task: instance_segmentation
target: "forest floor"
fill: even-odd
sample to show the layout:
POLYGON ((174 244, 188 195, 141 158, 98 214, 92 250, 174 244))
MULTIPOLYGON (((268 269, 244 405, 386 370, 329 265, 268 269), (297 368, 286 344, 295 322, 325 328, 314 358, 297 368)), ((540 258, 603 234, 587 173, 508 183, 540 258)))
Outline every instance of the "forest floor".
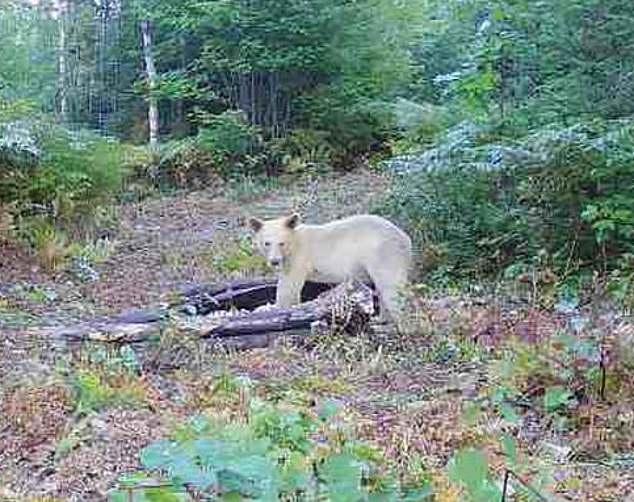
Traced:
POLYGON ((550 487, 562 500, 634 500, 634 459, 623 454, 634 450, 634 400, 607 399, 579 412, 579 428, 553 433, 553 416, 527 410, 518 426, 510 426, 489 411, 474 422, 465 417, 468 407, 490 393, 496 376, 489 363, 496 345, 461 344, 465 340, 500 340, 515 336, 539 344, 568 327, 567 319, 551 310, 505 298, 476 298, 465 295, 427 295, 414 300, 421 336, 411 337, 396 335, 389 340, 370 334, 357 338, 333 337, 308 347, 282 341, 268 348, 211 356, 203 362, 185 356, 168 366, 148 368, 133 376, 111 375, 83 353, 57 354, 28 333, 31 327, 66 324, 158 304, 183 287, 262 271, 240 269, 252 263, 237 252, 246 233, 243 222, 247 215, 272 217, 298 209, 313 223, 366 211, 389 186, 385 177, 366 171, 358 171, 327 180, 314 180, 278 187, 258 196, 241 198, 205 191, 151 199, 119 208, 120 226, 107 257, 97 265, 98 280, 83 283, 68 273, 46 274, 32 256, 12 246, 0 250, 0 500, 34 500, 39 496, 55 500, 104 500, 121 475, 139 469, 139 450, 152 441, 169 435, 179 423, 198 413, 232 413, 216 397, 217 381, 224 378, 249 378, 261 398, 310 406, 323 399, 335 399, 344 406, 346 419, 358 437, 377 447, 402 477, 424 475, 431 480, 439 500, 462 500, 444 472, 447 462, 458 449, 474 444, 484 447, 495 476, 501 480, 506 464, 499 438, 512 431, 519 440, 524 478, 532 482, 547 472, 550 487), (76 375, 98 374, 113 396, 100 395, 76 375))

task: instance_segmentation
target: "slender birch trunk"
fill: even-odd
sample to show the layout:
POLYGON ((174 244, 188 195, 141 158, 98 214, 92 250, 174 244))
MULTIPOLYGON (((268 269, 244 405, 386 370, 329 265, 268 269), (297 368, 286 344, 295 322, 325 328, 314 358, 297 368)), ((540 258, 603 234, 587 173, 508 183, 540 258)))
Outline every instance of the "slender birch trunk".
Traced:
POLYGON ((60 122, 65 123, 67 122, 68 107, 67 88, 68 81, 67 74, 67 53, 66 30, 67 4, 64 2, 60 2, 59 32, 58 55, 58 90, 60 101, 60 111, 59 118, 60 122))
POLYGON ((143 52, 149 89, 148 110, 149 136, 149 143, 151 148, 156 148, 158 144, 159 126, 159 117, 157 100, 153 92, 156 86, 157 75, 152 52, 151 26, 149 20, 141 21, 142 40, 143 52))

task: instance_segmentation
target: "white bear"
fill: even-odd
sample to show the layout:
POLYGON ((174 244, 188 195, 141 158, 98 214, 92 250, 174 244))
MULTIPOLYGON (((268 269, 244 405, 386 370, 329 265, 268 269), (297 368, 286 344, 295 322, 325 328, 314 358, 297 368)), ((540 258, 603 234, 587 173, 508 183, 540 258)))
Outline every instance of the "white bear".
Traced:
POLYGON ((357 215, 319 225, 301 224, 299 214, 294 214, 283 218, 263 221, 256 218, 249 218, 249 225, 255 233, 255 244, 258 250, 279 273, 276 300, 277 307, 289 307, 299 303, 301 290, 306 281, 341 283, 349 279, 372 280, 378 292, 381 304, 381 317, 395 321, 399 318, 398 298, 399 292, 407 283, 412 257, 412 245, 409 236, 388 220, 374 215, 357 215))

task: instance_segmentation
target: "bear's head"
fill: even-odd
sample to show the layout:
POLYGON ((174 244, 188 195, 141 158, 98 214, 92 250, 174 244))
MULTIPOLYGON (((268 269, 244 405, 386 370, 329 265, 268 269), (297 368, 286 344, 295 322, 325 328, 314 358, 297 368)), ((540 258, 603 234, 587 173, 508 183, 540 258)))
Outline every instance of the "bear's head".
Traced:
POLYGON ((265 257, 269 264, 275 268, 283 268, 288 262, 293 250, 294 244, 294 235, 295 229, 300 222, 300 216, 296 213, 282 218, 264 221, 256 218, 249 218, 248 223, 250 227, 255 233, 254 243, 260 253, 265 257))

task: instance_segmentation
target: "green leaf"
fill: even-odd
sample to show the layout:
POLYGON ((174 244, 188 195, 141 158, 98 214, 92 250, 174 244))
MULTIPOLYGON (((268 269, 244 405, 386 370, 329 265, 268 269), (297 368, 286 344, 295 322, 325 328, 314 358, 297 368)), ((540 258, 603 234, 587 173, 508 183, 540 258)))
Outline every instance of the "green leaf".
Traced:
POLYGON ((475 502, 488 502, 500 499, 501 495, 500 491, 495 484, 490 481, 488 477, 488 465, 484 452, 470 448, 458 452, 452 459, 448 465, 450 478, 464 485, 471 498, 475 502))
POLYGON ((248 496, 268 500, 277 496, 279 485, 279 477, 275 466, 269 458, 258 456, 246 456, 228 463, 224 467, 219 473, 219 481, 223 489, 230 491, 236 491, 248 496))
POLYGON ((141 452, 140 459, 143 466, 148 469, 162 469, 166 468, 172 463, 174 458, 183 454, 183 450, 181 446, 173 441, 163 440, 154 443, 144 448, 141 452))
POLYGON ((555 386, 547 389, 544 396, 544 407, 548 413, 552 413, 556 412, 567 405, 572 397, 572 393, 563 387, 559 386, 555 386))
POLYGON ((501 403, 499 406, 500 413, 505 420, 513 424, 519 423, 520 419, 519 415, 516 412, 514 408, 511 404, 507 403, 501 403))
POLYGON ((193 486, 204 491, 218 482, 214 470, 202 469, 193 462, 191 458, 182 456, 174 459, 168 469, 168 474, 180 484, 185 484, 193 486))
POLYGON ((483 452, 470 448, 459 451, 449 462, 449 475, 451 479, 463 483, 469 491, 475 491, 481 488, 487 480, 488 466, 486 458, 483 452))
POLYGON ((340 454, 328 458, 319 471, 320 475, 327 484, 329 495, 329 499, 335 502, 355 502, 359 500, 362 494, 360 487, 362 471, 362 464, 349 454, 340 454))
POLYGON ((517 446, 514 438, 507 434, 503 434, 502 441, 503 450, 511 466, 516 466, 518 457, 517 452, 517 446))
POLYGON ((415 489, 407 490, 400 500, 403 502, 415 502, 422 501, 430 499, 433 500, 434 494, 432 485, 427 481, 422 487, 415 489))
POLYGON ((285 456, 286 460, 283 465, 281 476, 281 485, 284 491, 289 492, 294 492, 298 490, 304 491, 308 487, 311 477, 312 466, 303 454, 298 452, 291 451, 285 456))
POLYGON ((338 414, 342 406, 336 401, 331 399, 325 401, 321 406, 318 412, 319 419, 325 422, 328 421, 338 414))

